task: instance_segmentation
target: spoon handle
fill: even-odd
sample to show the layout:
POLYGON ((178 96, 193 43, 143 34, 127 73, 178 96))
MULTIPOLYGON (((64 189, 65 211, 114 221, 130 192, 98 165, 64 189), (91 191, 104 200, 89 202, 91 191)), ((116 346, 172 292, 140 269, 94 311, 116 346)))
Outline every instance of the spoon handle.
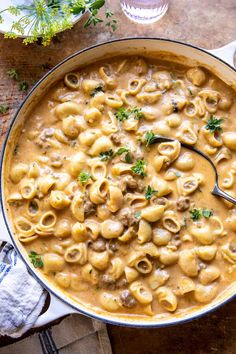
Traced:
POLYGON ((234 198, 220 189, 218 185, 216 184, 214 187, 213 191, 212 189, 212 194, 218 196, 219 196, 236 205, 236 198, 234 198))

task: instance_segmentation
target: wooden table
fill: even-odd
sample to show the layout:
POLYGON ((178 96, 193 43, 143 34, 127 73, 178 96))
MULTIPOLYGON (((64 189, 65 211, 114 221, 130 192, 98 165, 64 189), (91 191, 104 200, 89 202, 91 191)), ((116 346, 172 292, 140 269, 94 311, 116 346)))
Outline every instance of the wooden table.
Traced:
MULTIPOLYGON (((2 142, 11 118, 25 95, 19 91, 18 84, 8 77, 6 73, 10 68, 16 68, 19 72, 22 80, 26 81, 31 85, 46 73, 48 69, 56 64, 69 55, 87 46, 115 38, 133 36, 151 36, 163 37, 182 41, 194 44, 198 46, 210 49, 222 46, 236 39, 236 0, 206 0, 202 1, 196 0, 172 0, 169 11, 161 21, 147 26, 137 25, 127 19, 122 13, 119 6, 119 1, 107 0, 107 5, 114 13, 119 22, 118 30, 114 33, 102 24, 88 31, 83 28, 83 21, 75 25, 74 29, 60 34, 48 47, 44 48, 37 44, 26 46, 21 45, 21 40, 5 40, 0 34, 0 104, 8 104, 10 108, 8 114, 0 116, 0 145, 2 142)), ((115 354, 146 354, 161 353, 180 354, 211 353, 232 354, 236 353, 236 302, 231 302, 213 313, 192 322, 176 327, 157 329, 134 329, 108 326, 109 333, 115 354)), ((8 342, 5 337, 4 343, 8 342)), ((0 345, 4 342, 0 340, 0 345)))

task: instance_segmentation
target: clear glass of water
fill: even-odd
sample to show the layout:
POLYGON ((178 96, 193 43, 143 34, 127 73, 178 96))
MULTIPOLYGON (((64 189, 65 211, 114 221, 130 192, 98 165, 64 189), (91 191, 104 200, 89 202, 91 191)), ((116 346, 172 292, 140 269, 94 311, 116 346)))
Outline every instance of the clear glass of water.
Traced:
POLYGON ((167 10, 169 1, 167 0, 120 0, 121 6, 123 10, 127 17, 136 22, 144 24, 152 23, 159 20, 159 19, 163 17, 167 10))

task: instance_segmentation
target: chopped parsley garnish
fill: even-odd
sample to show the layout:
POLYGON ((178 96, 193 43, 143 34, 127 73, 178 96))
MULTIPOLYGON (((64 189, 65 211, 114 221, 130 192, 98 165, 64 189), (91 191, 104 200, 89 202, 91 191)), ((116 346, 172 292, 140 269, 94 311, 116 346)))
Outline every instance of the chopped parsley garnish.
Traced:
POLYGON ((97 86, 91 93, 90 96, 93 97, 98 93, 100 92, 104 92, 104 89, 102 85, 97 86))
POLYGON ((4 114, 8 112, 9 108, 9 106, 7 105, 0 105, 0 114, 4 114))
POLYGON ((213 211, 208 209, 205 209, 195 208, 191 210, 190 211, 191 216, 190 216, 193 221, 197 221, 201 219, 203 217, 208 218, 212 216, 213 215, 213 211))
POLYGON ((99 154, 101 161, 107 161, 113 157, 114 153, 112 149, 110 149, 104 152, 102 152, 99 154))
POLYGON ((134 119, 139 119, 143 117, 142 109, 137 107, 133 107, 135 108, 131 109, 131 115, 134 115, 134 119))
POLYGON ((132 156, 129 151, 129 148, 125 147, 123 147, 119 148, 115 153, 114 156, 120 156, 125 153, 124 160, 127 163, 132 163, 132 156))
POLYGON ((132 166, 131 169, 133 172, 143 178, 147 175, 145 171, 146 169, 146 162, 144 160, 140 160, 140 159, 136 161, 135 165, 132 166))
POLYGON ((141 215, 141 212, 135 212, 134 215, 134 216, 137 220, 141 215))
POLYGON ((28 91, 29 87, 28 83, 24 81, 23 81, 19 83, 19 90, 26 93, 28 91))
POLYGON ((115 114, 116 117, 120 122, 124 122, 123 121, 128 119, 129 118, 129 114, 128 109, 127 111, 124 107, 120 107, 122 108, 119 108, 117 112, 115 114))
POLYGON ((148 200, 150 200, 152 196, 157 194, 159 192, 156 190, 152 189, 152 188, 149 184, 145 191, 145 198, 148 200))
POLYGON ((42 255, 40 255, 34 251, 31 251, 28 256, 29 256, 31 262, 35 268, 42 268, 43 266, 43 262, 41 256, 42 255))
POLYGON ((91 177, 91 175, 87 172, 81 172, 78 177, 78 181, 81 186, 82 184, 82 186, 86 184, 91 177))
POLYGON ((205 126, 207 130, 208 130, 213 133, 216 132, 221 132, 222 130, 221 124, 223 123, 223 119, 222 118, 218 118, 213 115, 211 115, 207 122, 206 126, 205 126))
POLYGON ((208 209, 203 209, 202 211, 202 215, 206 218, 208 218, 212 216, 213 215, 213 211, 208 209))
POLYGON ((138 120, 139 119, 143 116, 142 109, 137 107, 132 108, 128 108, 126 109, 123 107, 122 107, 118 109, 118 110, 115 114, 116 118, 121 122, 123 122, 131 117, 138 120))
POLYGON ((190 210, 190 215, 192 216, 190 216, 193 221, 198 221, 202 216, 201 210, 199 209, 193 208, 195 209, 190 210))
POLYGON ((120 155, 125 154, 124 159, 125 162, 128 163, 132 163, 132 156, 130 152, 129 148, 125 147, 121 147, 115 152, 111 149, 107 150, 109 151, 102 152, 99 154, 101 161, 107 161, 117 156, 122 156, 120 155))
POLYGON ((18 71, 14 68, 12 68, 8 70, 7 73, 9 77, 17 81, 19 81, 20 77, 18 71))
POLYGON ((146 143, 146 147, 152 144, 155 140, 155 136, 157 136, 153 133, 152 129, 151 131, 147 131, 145 134, 144 139, 146 143))
POLYGON ((116 151, 115 156, 119 156, 126 152, 129 152, 129 148, 123 147, 120 148, 116 151))
POLYGON ((132 158, 132 154, 131 156, 130 152, 127 152, 125 155, 125 162, 130 164, 131 162, 132 164, 133 159, 132 158))

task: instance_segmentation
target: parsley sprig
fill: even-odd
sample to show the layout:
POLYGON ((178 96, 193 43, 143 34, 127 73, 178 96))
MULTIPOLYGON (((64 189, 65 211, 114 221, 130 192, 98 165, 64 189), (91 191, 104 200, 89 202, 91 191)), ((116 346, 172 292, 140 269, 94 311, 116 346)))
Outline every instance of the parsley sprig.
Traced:
POLYGON ((78 183, 83 186, 88 182, 91 177, 91 175, 87 172, 83 171, 79 174, 78 179, 78 183))
POLYGON ((224 129, 222 129, 221 124, 222 124, 224 120, 221 118, 217 118, 216 116, 212 115, 211 115, 207 122, 206 126, 205 126, 207 130, 208 130, 213 133, 216 132, 220 132, 224 129))
POLYGON ((19 81, 20 79, 20 77, 18 71, 14 68, 12 68, 7 71, 8 76, 16 81, 19 81))
POLYGON ((25 81, 21 81, 23 82, 20 82, 19 86, 19 90, 25 93, 28 91, 29 87, 28 83, 25 81))
POLYGON ((4 104, 2 105, 0 105, 0 114, 6 114, 8 112, 9 108, 9 106, 4 104))
POLYGON ((42 255, 40 255, 34 251, 31 251, 28 255, 29 257, 31 262, 35 268, 42 268, 43 266, 43 262, 41 256, 42 255))
POLYGON ((126 163, 132 163, 132 156, 130 152, 129 148, 125 147, 123 147, 119 148, 115 153, 114 156, 122 156, 120 155, 125 154, 124 159, 126 163))
MULTIPOLYGON (((117 20, 115 19, 111 19, 113 20, 109 20, 106 24, 106 26, 111 28, 114 31, 112 32, 116 31, 117 27, 117 20)), ((105 17, 106 15, 106 19, 110 19, 114 14, 114 13, 108 10, 106 10, 105 17)))
POLYGON ((10 78, 18 82, 19 82, 19 90, 25 93, 28 91, 29 87, 28 83, 25 81, 19 81, 21 80, 19 72, 14 68, 12 68, 8 70, 7 73, 10 78))
POLYGON ((213 215, 213 211, 208 209, 194 208, 191 210, 190 211, 190 216, 193 221, 197 221, 201 219, 203 217, 208 218, 212 216, 213 215))
POLYGON ((107 161, 111 159, 114 155, 114 153, 112 149, 109 149, 109 150, 102 152, 99 154, 101 161, 107 161))
POLYGON ((107 161, 117 156, 121 156, 121 155, 125 154, 124 158, 125 162, 130 163, 132 162, 132 156, 128 147, 121 147, 115 152, 111 149, 108 150, 99 154, 101 161, 107 161))
POLYGON ((149 131, 148 131, 145 133, 144 140, 146 144, 146 147, 152 144, 155 140, 155 136, 156 136, 154 132, 151 130, 149 131))
POLYGON ((146 161, 138 159, 135 164, 135 165, 132 166, 131 169, 133 172, 134 173, 138 175, 142 178, 143 178, 147 175, 146 170, 146 161))
POLYGON ((157 195, 158 194, 158 190, 156 190, 152 189, 152 188, 149 184, 145 190, 145 198, 148 200, 150 200, 153 195, 157 195))
POLYGON ((122 147, 120 148, 116 151, 115 156, 119 156, 126 152, 129 152, 129 148, 125 147, 122 147))
POLYGON ((142 109, 138 107, 129 108, 125 109, 126 108, 122 107, 118 109, 118 110, 115 114, 116 118, 121 122, 123 122, 128 119, 132 117, 137 120, 143 117, 142 109))

